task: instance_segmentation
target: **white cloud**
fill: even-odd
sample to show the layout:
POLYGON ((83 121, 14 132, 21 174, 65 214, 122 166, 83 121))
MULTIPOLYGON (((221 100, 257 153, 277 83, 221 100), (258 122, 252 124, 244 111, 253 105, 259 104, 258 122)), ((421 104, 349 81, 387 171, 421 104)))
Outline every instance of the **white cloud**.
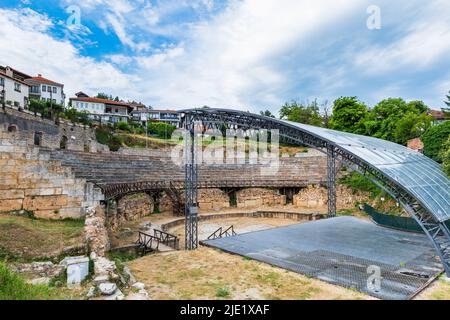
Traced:
MULTIPOLYGON (((398 16, 397 24, 403 27, 403 29, 396 27, 404 34, 398 39, 393 41, 389 44, 375 45, 369 45, 353 58, 357 66, 361 67, 367 74, 384 74, 399 69, 411 67, 415 70, 425 69, 442 60, 442 58, 450 55, 450 28, 448 14, 450 10, 450 2, 441 0, 433 0, 422 4, 420 10, 420 16, 415 17, 415 20, 401 21, 401 15, 398 16)), ((383 28, 389 28, 389 26, 383 26, 383 28)))
POLYGON ((0 9, 0 46, 0 64, 9 65, 26 73, 34 75, 40 73, 44 76, 55 81, 64 83, 66 94, 71 96, 80 89, 94 94, 101 91, 125 93, 127 88, 132 88, 132 82, 137 78, 123 73, 109 63, 95 61, 94 59, 80 56, 79 52, 70 42, 57 40, 45 32, 50 26, 48 17, 29 10, 14 10, 0 9))
MULTIPOLYGON (((9 64, 30 73, 42 73, 55 80, 65 82, 67 90, 72 93, 82 90, 92 93, 103 91, 123 97, 142 101, 158 107, 180 108, 207 105, 214 107, 228 107, 254 111, 263 108, 275 108, 291 98, 303 99, 314 97, 330 98, 342 95, 359 95, 363 100, 395 95, 407 97, 408 82, 395 81, 383 76, 393 70, 425 70, 443 60, 449 53, 450 40, 446 20, 435 18, 445 16, 444 8, 449 8, 448 1, 438 0, 429 1, 418 21, 398 23, 403 27, 399 38, 389 26, 390 21, 383 15, 383 28, 378 32, 391 32, 391 37, 372 45, 364 36, 367 1, 289 0, 230 0, 226 8, 219 12, 215 11, 219 2, 201 0, 185 1, 112 0, 61 0, 67 4, 76 2, 82 9, 82 15, 98 16, 96 23, 106 32, 114 32, 125 46, 134 50, 133 55, 124 55, 128 50, 105 56, 99 61, 81 56, 77 48, 68 41, 60 41, 50 36, 49 30, 55 27, 50 19, 33 11, 2 10, 0 18, 0 51, 0 63, 9 64), (186 8, 213 13, 199 20, 180 20, 172 21, 168 18, 181 14, 186 8), (172 40, 154 47, 150 35, 167 34, 172 40), (380 76, 387 81, 375 85, 370 80, 380 76), (359 25, 361 30, 349 30, 359 25), (338 51, 332 46, 338 42, 338 51)), ((432 88, 445 85, 437 79, 432 88)), ((438 90, 427 89, 430 95, 438 90)), ((382 5, 382 13, 387 11, 382 5)))

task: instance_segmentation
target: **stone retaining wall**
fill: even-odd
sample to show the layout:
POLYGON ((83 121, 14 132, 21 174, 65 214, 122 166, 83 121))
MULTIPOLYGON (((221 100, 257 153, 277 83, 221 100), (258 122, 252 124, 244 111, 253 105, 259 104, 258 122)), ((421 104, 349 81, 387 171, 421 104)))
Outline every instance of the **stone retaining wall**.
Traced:
POLYGON ((5 110, 0 109, 0 130, 1 138, 22 141, 26 141, 27 145, 35 145, 35 134, 39 133, 41 138, 40 142, 40 146, 46 147, 52 149, 59 149, 62 140, 66 138, 66 150, 97 152, 110 152, 107 146, 99 144, 96 140, 94 129, 80 124, 74 124, 64 120, 60 120, 58 124, 48 119, 44 119, 28 111, 19 111, 12 108, 5 108, 5 110))
POLYGON ((236 194, 237 208, 255 208, 263 206, 269 206, 286 205, 286 195, 280 195, 278 191, 270 189, 258 188, 249 188, 247 189, 243 189, 237 192, 236 194))
POLYGON ((117 201, 117 206, 110 208, 109 209, 107 220, 108 229, 111 231, 115 231, 119 229, 122 224, 127 221, 135 221, 153 213, 154 211, 154 203, 153 198, 149 195, 145 193, 137 193, 124 196, 117 201))
MULTIPOLYGON (((322 208, 327 206, 328 194, 326 188, 319 186, 309 186, 309 187, 302 189, 298 194, 294 196, 293 203, 294 207, 305 208, 322 208)), ((337 195, 337 210, 350 209, 354 208, 358 201, 360 203, 366 202, 370 195, 364 193, 360 193, 354 194, 351 189, 346 186, 342 185, 337 185, 336 195, 337 195)))
POLYGON ((84 208, 95 204, 104 198, 101 191, 83 179, 79 179, 74 176, 70 168, 64 167, 57 161, 51 161, 48 153, 42 152, 39 148, 27 145, 27 141, 14 141, 2 139, 0 135, 0 212, 5 212, 26 210, 34 213, 35 217, 52 219, 71 218, 79 218, 85 216, 84 208))

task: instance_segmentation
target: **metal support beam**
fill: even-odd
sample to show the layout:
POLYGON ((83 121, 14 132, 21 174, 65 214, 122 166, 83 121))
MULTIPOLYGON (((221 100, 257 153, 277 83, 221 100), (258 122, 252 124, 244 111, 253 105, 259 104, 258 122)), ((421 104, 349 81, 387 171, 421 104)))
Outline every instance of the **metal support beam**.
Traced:
POLYGON ((186 131, 184 144, 185 172, 185 209, 184 207, 185 215, 185 250, 194 250, 198 248, 198 167, 195 142, 195 124, 191 117, 187 116, 184 123, 186 131))
POLYGON ((327 178, 328 190, 328 217, 331 218, 335 217, 337 208, 336 203, 336 154, 333 146, 327 146, 327 174, 328 180, 327 178))

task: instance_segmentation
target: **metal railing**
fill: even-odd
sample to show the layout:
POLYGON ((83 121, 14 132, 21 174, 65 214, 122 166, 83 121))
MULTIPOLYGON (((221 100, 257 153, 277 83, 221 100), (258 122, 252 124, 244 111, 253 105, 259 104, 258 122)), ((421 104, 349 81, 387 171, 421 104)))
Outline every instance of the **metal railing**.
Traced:
POLYGON ((138 233, 139 235, 138 239, 136 243, 139 245, 139 249, 141 250, 142 255, 146 255, 148 253, 159 250, 159 247, 160 241, 157 237, 147 234, 143 232, 139 231, 138 233))
POLYGON ((161 243, 170 247, 176 250, 179 250, 179 238, 176 236, 160 230, 154 229, 154 237, 158 239, 160 243, 161 243))
POLYGON ((208 240, 212 240, 220 238, 234 236, 238 234, 234 231, 234 227, 232 224, 231 226, 224 230, 223 230, 222 226, 218 229, 207 238, 208 240))

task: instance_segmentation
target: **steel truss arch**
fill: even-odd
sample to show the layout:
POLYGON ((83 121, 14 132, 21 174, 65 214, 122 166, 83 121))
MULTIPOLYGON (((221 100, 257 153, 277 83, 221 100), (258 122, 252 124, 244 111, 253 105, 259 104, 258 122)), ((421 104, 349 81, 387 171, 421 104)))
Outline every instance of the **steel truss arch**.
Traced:
MULTIPOLYGON (((329 216, 334 216, 336 205, 335 177, 336 161, 346 164, 351 169, 358 171, 386 191, 401 204, 408 214, 415 219, 433 244, 448 276, 450 276, 450 233, 444 222, 450 218, 450 180, 438 171, 436 163, 421 155, 425 163, 443 186, 439 189, 438 200, 427 203, 426 198, 418 196, 417 190, 403 184, 388 170, 384 170, 382 165, 367 160, 364 156, 364 152, 371 152, 380 157, 384 156, 382 148, 393 150, 384 150, 385 154, 390 156, 394 159, 399 159, 397 163, 387 163, 386 165, 402 166, 401 156, 411 156, 404 147, 382 140, 308 126, 234 110, 202 108, 185 110, 181 111, 182 115, 182 121, 186 127, 198 123, 208 129, 232 128, 249 129, 278 129, 280 138, 285 142, 310 146, 328 155, 328 196, 329 216), (344 141, 349 140, 348 146, 344 143, 338 143, 338 139, 333 139, 333 134, 342 135, 344 141), (358 140, 358 146, 352 145, 352 139, 358 140), (351 148, 361 152, 353 152, 351 148), (437 208, 440 210, 431 210, 437 208)), ((196 184, 186 180, 185 184, 186 188, 196 188, 196 184)), ((427 184, 419 192, 428 193, 427 184)))

